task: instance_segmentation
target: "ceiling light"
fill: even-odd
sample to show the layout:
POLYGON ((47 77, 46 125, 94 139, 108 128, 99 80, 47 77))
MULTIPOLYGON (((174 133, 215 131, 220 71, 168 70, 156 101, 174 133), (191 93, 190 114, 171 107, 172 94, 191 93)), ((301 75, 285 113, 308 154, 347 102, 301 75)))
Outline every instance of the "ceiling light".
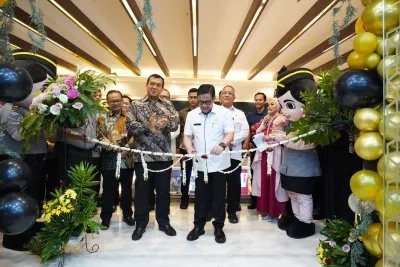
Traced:
MULTIPOLYGON (((238 47, 234 54, 236 57, 242 47, 249 34, 253 27, 255 23, 255 22, 258 18, 261 13, 261 12, 264 7, 261 5, 256 12, 244 35, 241 41, 240 42, 238 47)), ((261 4, 264 4, 264 0, 263 3, 261 4)))
MULTIPOLYGON (((356 33, 352 33, 352 34, 341 40, 338 44, 340 44, 348 40, 356 35, 356 33)), ((333 45, 323 51, 322 54, 326 53, 327 52, 333 48, 335 46, 333 45)))
MULTIPOLYGON (((138 20, 132 10, 130 6, 127 1, 128 0, 122 0, 122 2, 126 10, 135 24, 137 25, 138 24, 138 20)), ((158 56, 157 55, 150 42, 147 37, 145 33, 144 33, 142 28, 140 28, 138 29, 142 32, 143 36, 144 39, 151 52, 154 56, 158 56)))
POLYGON ((192 26, 193 42, 193 54, 196 58, 197 54, 197 0, 191 0, 192 6, 192 22, 193 28, 192 26))
POLYGON ((321 12, 311 21, 293 38, 278 52, 278 54, 282 53, 285 50, 293 43, 315 23, 329 10, 335 5, 337 4, 337 0, 335 0, 329 5, 321 12))

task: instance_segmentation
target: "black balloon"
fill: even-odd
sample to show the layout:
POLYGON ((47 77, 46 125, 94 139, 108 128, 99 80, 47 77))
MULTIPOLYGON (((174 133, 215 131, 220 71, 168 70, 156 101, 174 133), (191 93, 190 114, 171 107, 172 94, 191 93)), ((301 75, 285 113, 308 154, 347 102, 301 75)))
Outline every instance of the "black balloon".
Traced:
POLYGON ((19 159, 7 159, 9 160, 4 160, 0 162, 0 194, 15 192, 21 192, 25 190, 28 186, 29 181, 32 177, 31 171, 29 167, 26 163, 19 159))
POLYGON ((8 103, 12 103, 21 101, 27 98, 31 93, 33 86, 33 81, 29 73, 24 68, 12 63, 2 63, 0 66, 0 101, 8 103))
POLYGON ((335 99, 341 106, 354 109, 371 107, 375 106, 383 101, 383 83, 376 71, 358 70, 351 70, 344 73, 339 77, 334 86, 333 95, 335 99))
POLYGON ((9 235, 15 235, 24 232, 30 228, 35 222, 39 215, 39 210, 37 202, 31 197, 24 193, 9 193, 4 195, 0 199, 0 232, 9 235))

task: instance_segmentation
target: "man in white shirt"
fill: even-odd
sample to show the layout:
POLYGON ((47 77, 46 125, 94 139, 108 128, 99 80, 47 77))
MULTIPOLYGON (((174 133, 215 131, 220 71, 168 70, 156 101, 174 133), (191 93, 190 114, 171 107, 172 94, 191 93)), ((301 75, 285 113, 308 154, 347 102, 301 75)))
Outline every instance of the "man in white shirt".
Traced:
MULTIPOLYGON (((220 99, 222 106, 229 110, 234 124, 234 139, 229 145, 230 151, 235 151, 242 150, 242 142, 247 138, 249 131, 249 126, 244 112, 232 106, 235 99, 235 90, 232 86, 228 85, 222 89, 220 99)), ((236 212, 240 202, 241 190, 241 176, 242 168, 241 166, 231 173, 227 175, 227 207, 228 219, 230 223, 238 223, 238 218, 236 212)), ((230 171, 234 169, 239 165, 241 165, 242 157, 242 153, 235 153, 230 155, 231 166, 225 171, 230 171)))
POLYGON ((198 93, 199 107, 189 112, 186 120, 184 134, 184 144, 189 155, 194 153, 202 155, 195 158, 198 172, 198 177, 195 181, 195 202, 194 229, 187 235, 187 240, 191 241, 196 240, 205 233, 204 228, 206 221, 208 195, 211 194, 212 198, 212 214, 215 219, 213 223, 215 230, 214 234, 216 243, 223 243, 227 240, 222 229, 224 225, 225 217, 226 175, 220 172, 230 167, 230 156, 226 153, 221 153, 233 142, 234 132, 234 125, 230 111, 218 105, 214 104, 215 98, 215 89, 213 85, 203 84, 198 89, 198 93), (194 138, 194 148, 192 144, 192 138, 194 138), (206 156, 202 154, 211 154, 206 156))

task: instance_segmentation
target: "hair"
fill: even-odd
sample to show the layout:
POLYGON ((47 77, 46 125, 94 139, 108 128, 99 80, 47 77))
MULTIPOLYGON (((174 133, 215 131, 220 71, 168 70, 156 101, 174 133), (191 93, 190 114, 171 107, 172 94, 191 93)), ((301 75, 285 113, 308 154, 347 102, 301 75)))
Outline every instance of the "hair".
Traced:
POLYGON ((222 90, 228 87, 232 88, 234 92, 235 90, 235 88, 234 87, 230 85, 225 85, 227 86, 224 86, 222 90))
MULTIPOLYGON (((278 99, 274 97, 272 98, 268 98, 267 101, 268 102, 270 101, 274 101, 278 108, 278 113, 280 113, 281 109, 281 105, 279 103, 278 99)), ((269 107, 269 104, 267 103, 268 105, 269 107)))
POLYGON ((132 100, 129 96, 125 95, 123 95, 122 98, 124 98, 128 99, 131 104, 132 100))
POLYGON ((262 92, 258 92, 254 95, 254 99, 257 95, 262 95, 265 101, 267 100, 267 99, 266 95, 262 92))
POLYGON ((218 94, 220 97, 222 93, 222 90, 220 90, 218 94))
POLYGON ((149 76, 146 83, 147 86, 149 82, 151 77, 155 78, 163 80, 162 81, 162 87, 164 87, 164 78, 161 76, 157 74, 153 74, 149 76))
POLYGON ((188 94, 193 93, 197 93, 198 91, 198 89, 196 88, 191 88, 190 90, 189 88, 188 94))
POLYGON ((211 98, 215 98, 215 89, 213 85, 209 84, 202 84, 198 89, 197 93, 198 97, 200 95, 209 94, 213 97, 211 98))
POLYGON ((112 90, 108 91, 108 92, 106 96, 107 101, 109 96, 109 95, 113 93, 117 93, 120 94, 121 98, 123 98, 123 96, 121 92, 117 90, 112 90))
MULTIPOLYGON (((282 83, 285 82, 284 87, 278 86, 275 92, 274 96, 278 98, 285 94, 289 91, 294 99, 304 104, 304 100, 300 96, 302 91, 307 87, 311 87, 317 89, 317 87, 314 81, 314 76, 310 74, 296 74, 287 79, 282 81, 282 83)), ((280 80, 279 76, 284 76, 290 73, 297 71, 307 71, 311 72, 310 70, 302 68, 289 70, 284 65, 278 73, 278 85, 280 80)))

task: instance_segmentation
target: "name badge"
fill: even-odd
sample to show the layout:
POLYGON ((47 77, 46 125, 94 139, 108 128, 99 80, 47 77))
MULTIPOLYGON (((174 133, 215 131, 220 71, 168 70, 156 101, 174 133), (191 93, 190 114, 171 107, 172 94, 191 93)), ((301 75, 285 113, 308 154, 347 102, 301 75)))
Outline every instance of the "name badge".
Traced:
POLYGON ((194 126, 201 126, 201 123, 194 123, 194 126))

